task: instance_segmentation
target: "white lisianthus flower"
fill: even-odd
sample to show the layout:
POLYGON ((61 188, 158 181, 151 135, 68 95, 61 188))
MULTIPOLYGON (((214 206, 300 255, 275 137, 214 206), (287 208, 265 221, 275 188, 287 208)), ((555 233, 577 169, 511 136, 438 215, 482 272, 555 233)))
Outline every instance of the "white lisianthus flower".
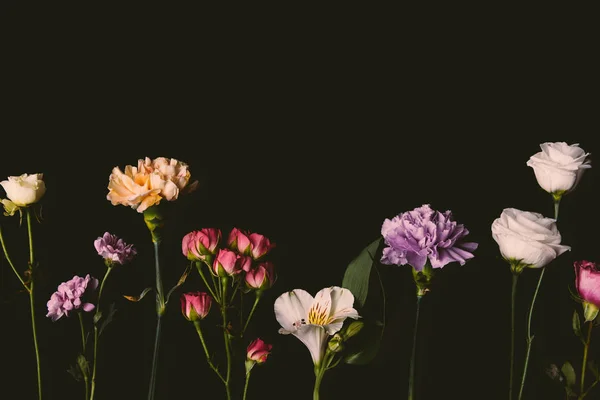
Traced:
POLYGON ((12 203, 18 207, 25 207, 38 202, 42 198, 45 193, 46 189, 43 179, 43 174, 39 173, 37 174, 23 174, 19 176, 11 176, 6 180, 0 182, 5 191, 8 198, 12 203))
POLYGON ((585 170, 591 168, 591 161, 588 159, 589 153, 587 153, 576 144, 569 145, 565 142, 547 143, 540 144, 542 151, 535 154, 527 161, 527 165, 533 168, 537 180, 539 184, 545 191, 559 196, 574 189, 585 170))
POLYGON ((310 351, 314 365, 319 366, 324 354, 327 343, 328 336, 333 335, 341 329, 346 318, 360 319, 357 311, 353 307, 354 297, 350 291, 340 287, 335 286, 321 289, 314 298, 308 293, 300 288, 284 293, 276 299, 274 306, 276 318, 282 327, 279 331, 280 334, 292 334, 304 343, 310 351))
POLYGON ((562 239, 555 220, 544 216, 538 213, 522 211, 511 207, 503 210, 500 217, 493 221, 491 229, 494 240, 498 243, 502 256, 512 264, 520 265, 520 267, 541 268, 561 254, 567 251, 571 248, 560 243, 562 239))

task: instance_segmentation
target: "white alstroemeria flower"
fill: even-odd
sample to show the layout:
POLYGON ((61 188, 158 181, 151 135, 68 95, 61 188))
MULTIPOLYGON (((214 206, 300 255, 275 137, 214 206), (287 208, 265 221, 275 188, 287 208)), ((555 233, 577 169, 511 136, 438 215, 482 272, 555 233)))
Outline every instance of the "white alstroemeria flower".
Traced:
POLYGON ((280 334, 292 334, 304 343, 310 351, 313 361, 316 366, 321 362, 329 335, 333 335, 342 328, 344 320, 349 317, 355 319, 361 318, 353 307, 354 295, 347 289, 335 286, 321 289, 314 298, 304 290, 297 288, 278 297, 274 304, 274 308, 277 321, 281 324, 280 334))

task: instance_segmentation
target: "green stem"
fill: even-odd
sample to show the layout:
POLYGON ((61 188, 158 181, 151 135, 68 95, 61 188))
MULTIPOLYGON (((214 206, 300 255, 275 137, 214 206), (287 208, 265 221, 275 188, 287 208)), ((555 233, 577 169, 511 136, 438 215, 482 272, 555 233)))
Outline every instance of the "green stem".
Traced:
POLYGON ((258 290, 255 293, 255 300, 252 308, 245 323, 241 333, 241 337, 244 334, 251 319, 260 300, 262 293, 262 291, 258 290))
POLYGON ((201 262, 197 261, 195 264, 198 271, 205 285, 214 299, 219 303, 220 303, 220 299, 216 295, 211 286, 208 282, 202 270, 202 266, 201 262))
POLYGON ((246 400, 247 392, 248 387, 250 379, 251 371, 248 371, 246 374, 244 389, 243 394, 243 400, 246 400))
POLYGON ((509 391, 509 399, 512 399, 513 395, 514 369, 515 343, 515 311, 516 297, 517 283, 519 274, 513 272, 512 279, 511 304, 511 343, 510 366, 509 391))
POLYGON ((409 381, 408 400, 413 400, 415 397, 414 387, 415 379, 415 371, 416 351, 417 335, 419 316, 420 307, 420 303, 423 296, 417 295, 416 308, 415 322, 413 336, 413 344, 411 356, 409 375, 409 381))
MULTIPOLYGON (((83 316, 81 312, 78 312, 79 321, 80 325, 82 341, 82 355, 86 356, 85 355, 86 349, 86 342, 85 331, 83 321, 83 316)), ((88 400, 89 398, 89 385, 87 373, 83 373, 85 388, 85 399, 88 400)))
POLYGON ((156 288, 156 303, 157 321, 155 338, 150 382, 149 385, 148 400, 154 400, 155 396, 156 381, 158 364, 159 347, 160 343, 162 315, 165 313, 165 304, 163 294, 163 288, 160 269, 159 252, 159 241, 155 239, 153 234, 153 239, 155 258, 156 288))
POLYGON ((545 272, 545 268, 543 267, 539 277, 538 282, 532 301, 530 308, 528 317, 527 334, 527 347, 525 360, 523 373, 520 387, 518 399, 521 400, 526 379, 528 365, 532 344, 534 337, 531 333, 531 322, 535 303, 540 286, 545 272))
MULTIPOLYGON (((94 324, 94 342, 93 359, 93 363, 91 383, 91 395, 90 400, 94 399, 96 383, 96 372, 97 350, 99 338, 99 333, 96 320, 94 324)), ((106 271, 101 283, 99 290, 95 314, 95 318, 100 312, 100 303, 101 297, 105 283, 112 269, 113 268, 109 266, 106 271)))
POLYGON ((13 270, 15 274, 21 283, 27 291, 28 292, 30 292, 30 289, 19 274, 16 269, 9 256, 2 233, 2 227, 0 224, 0 240, 4 253, 6 259, 13 270))
POLYGON ((33 239, 31 221, 31 212, 30 208, 26 208, 27 223, 29 242, 29 266, 31 274, 30 278, 31 280, 29 294, 33 337, 36 357, 37 369, 38 400, 42 400, 42 390, 41 371, 39 351, 39 347, 37 338, 35 318, 34 295, 34 282, 35 278, 34 269, 35 261, 33 247, 33 239))
POLYGON ((589 321, 591 322, 588 322, 588 330, 586 342, 584 349, 581 377, 580 389, 580 393, 584 393, 584 383, 588 353, 589 348, 590 344, 593 325, 593 321, 589 321))
POLYGON ((558 218, 559 210, 560 200, 562 199, 558 198, 559 199, 555 198, 554 201, 554 212, 555 220, 559 219, 558 218))
POLYGON ((199 320, 195 321, 194 320, 194 324, 204 350, 207 361, 212 370, 214 371, 223 383, 225 383, 225 380, 220 372, 216 366, 212 363, 210 355, 202 333, 199 320))
POLYGON ((230 344, 230 339, 228 331, 227 308, 227 298, 228 278, 226 277, 221 278, 222 293, 222 300, 221 311, 223 323, 223 331, 227 363, 226 377, 224 383, 226 391, 227 400, 231 400, 230 382, 231 372, 231 366, 232 362, 230 344))
MULTIPOLYGON (((315 380, 313 392, 313 400, 319 400, 320 392, 320 386, 325 372, 325 368, 321 368, 321 366, 315 366, 315 380)), ((326 363, 322 363, 323 366, 326 363)))

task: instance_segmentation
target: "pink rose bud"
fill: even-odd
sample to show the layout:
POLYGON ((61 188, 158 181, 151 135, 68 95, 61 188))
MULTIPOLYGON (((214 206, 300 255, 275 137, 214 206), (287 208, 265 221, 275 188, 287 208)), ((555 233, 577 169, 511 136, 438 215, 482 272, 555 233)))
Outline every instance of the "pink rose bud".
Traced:
POLYGON ((219 229, 211 228, 205 228, 198 231, 193 231, 184 236, 182 243, 182 252, 189 260, 196 261, 203 261, 207 259, 207 256, 214 255, 221 238, 221 232, 219 229))
POLYGON ((252 244, 247 234, 237 228, 233 228, 230 233, 227 242, 229 247, 233 250, 245 255, 250 255, 252 250, 252 244))
POLYGON ((251 270, 252 264, 252 257, 248 256, 239 256, 238 261, 239 265, 239 269, 244 270, 242 271, 247 272, 251 270))
POLYGON ((253 233, 249 235, 249 239, 251 243, 252 248, 251 252, 252 256, 255 260, 260 258, 267 254, 271 249, 275 247, 275 244, 270 241, 269 239, 262 235, 257 233, 253 233))
POLYGON ((263 262, 253 269, 247 272, 245 278, 247 286, 252 289, 261 290, 265 290, 271 288, 274 283, 276 279, 276 276, 273 263, 269 261, 263 262))
POLYGON ((272 344, 267 344, 259 338, 257 338, 248 346, 247 351, 247 360, 252 361, 258 364, 263 364, 266 360, 271 351, 272 347, 272 344))
POLYGON ((214 275, 221 277, 232 276, 237 274, 242 271, 242 265, 239 261, 240 256, 234 252, 230 250, 226 249, 219 249, 215 259, 214 259, 212 271, 214 275))
POLYGON ((587 261, 577 261, 574 263, 576 279, 575 280, 576 288, 580 296, 583 301, 585 318, 586 322, 594 320, 598 314, 600 307, 600 265, 593 262, 587 261))
POLYGON ((181 295, 181 300, 182 312, 185 318, 189 321, 194 321, 203 319, 206 317, 210 310, 212 302, 212 298, 207 293, 201 292, 189 292, 181 295))

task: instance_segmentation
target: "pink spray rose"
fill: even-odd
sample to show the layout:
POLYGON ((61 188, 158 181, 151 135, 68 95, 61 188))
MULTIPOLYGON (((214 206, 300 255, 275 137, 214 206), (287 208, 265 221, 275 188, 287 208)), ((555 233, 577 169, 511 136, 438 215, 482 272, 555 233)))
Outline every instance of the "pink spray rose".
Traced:
POLYGON ((189 260, 196 261, 208 261, 211 259, 208 256, 214 255, 221 238, 221 232, 219 229, 211 228, 205 228, 198 231, 193 231, 184 236, 182 243, 182 252, 189 260))
POLYGON ((248 236, 251 243, 252 247, 251 251, 253 259, 257 260, 267 254, 271 249, 275 247, 275 244, 273 243, 267 238, 263 235, 257 233, 253 233, 248 236))
POLYGON ((258 338, 251 342, 247 349, 247 360, 253 361, 258 364, 262 364, 266 361, 268 356, 271 352, 272 346, 271 344, 267 344, 259 338, 258 338))
POLYGON ((219 249, 219 250, 213 262, 212 269, 213 275, 221 277, 232 276, 237 274, 241 272, 245 262, 246 258, 235 253, 235 252, 228 249, 219 249))
POLYGON ((241 254, 250 255, 252 248, 252 244, 246 232, 242 231, 237 228, 233 228, 230 232, 227 242, 228 246, 233 250, 237 251, 241 254))
POLYGON ((273 263, 269 261, 261 263, 254 268, 247 272, 245 278, 247 287, 258 290, 265 290, 271 288, 275 282, 276 276, 273 263))
POLYGON ((574 264, 576 278, 575 281, 576 288, 584 304, 584 311, 586 322, 594 320, 597 315, 600 308, 600 265, 589 261, 584 260, 582 261, 576 261, 574 264))
POLYGON ((212 298, 207 293, 201 292, 189 292, 181 295, 180 297, 183 316, 189 321, 194 321, 203 319, 206 317, 210 310, 212 302, 212 298))

